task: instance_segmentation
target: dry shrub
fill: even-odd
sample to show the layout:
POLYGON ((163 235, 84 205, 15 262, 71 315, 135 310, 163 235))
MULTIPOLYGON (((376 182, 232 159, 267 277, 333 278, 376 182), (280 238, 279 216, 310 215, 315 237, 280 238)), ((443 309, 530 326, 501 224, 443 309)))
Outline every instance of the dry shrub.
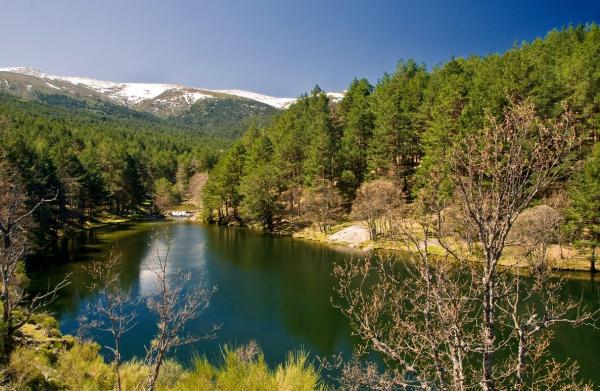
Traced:
POLYGON ((190 200, 194 205, 198 206, 202 206, 202 198, 203 190, 205 186, 208 181, 209 175, 205 171, 201 173, 195 173, 189 180, 189 186, 188 191, 191 196, 190 200))
POLYGON ((343 200, 338 190, 330 185, 322 185, 313 190, 309 191, 306 196, 304 204, 305 216, 308 220, 316 224, 321 232, 327 233, 336 222, 342 217, 343 211, 342 204, 343 200))
POLYGON ((404 203, 404 199, 401 189, 393 182, 386 179, 379 179, 363 183, 357 191, 356 197, 352 207, 352 218, 360 220, 368 231, 372 240, 376 239, 380 235, 384 235, 390 233, 391 227, 391 222, 404 203))

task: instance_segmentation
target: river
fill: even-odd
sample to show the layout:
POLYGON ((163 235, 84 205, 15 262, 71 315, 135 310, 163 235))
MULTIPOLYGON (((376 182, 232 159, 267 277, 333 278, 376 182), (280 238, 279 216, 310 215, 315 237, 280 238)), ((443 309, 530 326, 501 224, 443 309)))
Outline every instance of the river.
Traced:
MULTIPOLYGON (((135 296, 148 297, 154 289, 150 268, 153 260, 152 235, 157 229, 167 231, 173 240, 171 258, 173 265, 192 274, 193 283, 214 286, 218 289, 205 313, 190 323, 189 331, 201 333, 216 324, 221 326, 215 338, 180 348, 173 355, 185 365, 195 355, 204 355, 214 362, 218 362, 223 344, 242 344, 254 339, 261 347, 270 366, 283 361, 290 350, 304 349, 315 355, 326 356, 341 352, 348 355, 357 341, 350 333, 347 320, 331 304, 334 283, 331 273, 334 263, 362 255, 348 248, 327 246, 291 238, 270 237, 244 229, 202 225, 184 222, 153 222, 131 224, 114 229, 91 231, 65 244, 61 251, 38 255, 32 259, 28 268, 32 289, 39 289, 71 272, 71 284, 63 290, 51 309, 58 318, 62 333, 77 334, 83 319, 95 316, 87 308, 97 295, 88 289, 89 279, 82 267, 90 262, 103 259, 111 248, 121 254, 120 276, 123 288, 131 290, 135 296)), ((582 375, 600 384, 599 358, 600 350, 600 331, 587 327, 575 329, 560 328, 552 348, 552 355, 561 361, 567 358, 579 360, 582 375)), ((123 353, 125 359, 144 356, 144 347, 155 333, 154 319, 142 303, 131 307, 139 314, 137 324, 124 340, 123 353)), ((580 298, 592 309, 600 308, 597 285, 586 274, 569 276, 564 295, 580 298)), ((110 343, 107 334, 92 332, 91 337, 101 344, 110 343)))

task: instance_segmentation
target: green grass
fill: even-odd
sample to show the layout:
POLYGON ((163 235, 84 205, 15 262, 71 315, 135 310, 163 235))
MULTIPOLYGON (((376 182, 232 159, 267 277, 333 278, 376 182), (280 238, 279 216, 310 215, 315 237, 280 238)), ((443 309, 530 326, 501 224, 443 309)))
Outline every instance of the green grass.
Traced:
MULTIPOLYGON (((11 390, 72 390, 107 391, 114 390, 116 379, 113 363, 107 363, 100 353, 100 346, 93 342, 80 341, 70 336, 61 336, 51 318, 45 315, 38 319, 40 324, 28 324, 24 331, 28 337, 27 341, 16 348, 4 373, 8 382, 6 386, 11 390), (69 340, 68 344, 55 344, 56 340, 61 338, 69 340), (49 335, 60 335, 49 339, 49 335)), ((221 391, 253 390, 258 391, 303 391, 327 389, 322 383, 319 371, 309 360, 306 352, 301 351, 289 354, 286 361, 272 369, 266 364, 263 353, 254 343, 240 347, 225 346, 222 350, 221 362, 215 365, 203 357, 195 358, 191 369, 186 369, 176 361, 168 360, 163 364, 155 389, 161 391, 173 390, 180 391, 194 390, 221 391)), ((122 364, 120 372, 123 390, 141 390, 149 375, 151 369, 141 360, 131 360, 122 364)))

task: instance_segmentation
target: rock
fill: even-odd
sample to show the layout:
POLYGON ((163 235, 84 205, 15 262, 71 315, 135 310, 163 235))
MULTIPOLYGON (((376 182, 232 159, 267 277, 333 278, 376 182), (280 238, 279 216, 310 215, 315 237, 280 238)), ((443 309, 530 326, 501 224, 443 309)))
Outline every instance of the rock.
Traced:
POLYGON ((341 230, 329 236, 328 241, 333 242, 340 242, 348 244, 352 247, 359 247, 361 244, 370 240, 370 236, 367 229, 359 225, 352 225, 341 230))

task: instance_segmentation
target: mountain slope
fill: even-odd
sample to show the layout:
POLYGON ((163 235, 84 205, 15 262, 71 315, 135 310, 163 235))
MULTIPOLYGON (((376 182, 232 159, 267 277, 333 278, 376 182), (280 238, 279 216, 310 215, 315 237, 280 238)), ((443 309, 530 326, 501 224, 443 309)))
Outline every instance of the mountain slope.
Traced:
POLYGON ((262 122, 278 112, 277 108, 262 102, 235 95, 168 84, 118 83, 99 81, 93 79, 52 76, 27 68, 0 69, 0 91, 25 99, 68 108, 82 108, 111 115, 117 113, 126 117, 139 116, 154 116, 189 126, 197 133, 211 134, 225 138, 237 138, 251 121, 262 122))
POLYGON ((141 83, 121 83, 102 81, 84 77, 69 77, 50 75, 27 67, 18 67, 14 68, 0 68, 0 88, 9 88, 13 83, 24 84, 26 89, 30 90, 34 87, 69 94, 87 95, 89 97, 100 97, 136 109, 140 104, 145 103, 144 108, 152 107, 155 101, 158 107, 163 106, 168 102, 171 110, 175 112, 184 108, 188 108, 198 100, 207 99, 217 99, 238 97, 265 104, 277 109, 285 108, 296 99, 290 98, 278 98, 241 90, 212 90, 188 87, 175 84, 141 83))
MULTIPOLYGON (((97 80, 85 77, 71 77, 50 75, 31 68, 18 67, 16 68, 0 68, 0 92, 5 92, 25 99, 41 101, 45 103, 67 107, 84 107, 113 113, 118 106, 138 112, 147 113, 195 128, 200 132, 218 135, 227 138, 237 138, 251 122, 264 122, 280 110, 286 108, 293 103, 295 99, 269 96, 242 90, 213 90, 189 87, 175 84, 141 83, 122 83, 97 80)), ((343 94, 330 92, 330 97, 335 101, 341 98, 343 94)))

